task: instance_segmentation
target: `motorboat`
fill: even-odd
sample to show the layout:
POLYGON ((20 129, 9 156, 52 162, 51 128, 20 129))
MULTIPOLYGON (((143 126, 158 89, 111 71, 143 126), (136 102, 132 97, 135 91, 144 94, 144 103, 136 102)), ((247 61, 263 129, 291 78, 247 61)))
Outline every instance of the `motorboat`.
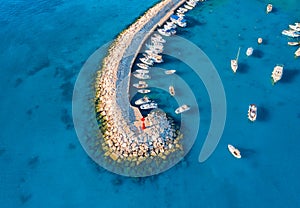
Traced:
POLYGON ((186 20, 182 17, 177 16, 179 15, 171 15, 170 20, 176 24, 181 27, 186 27, 187 25, 186 20))
POLYGON ((133 74, 136 78, 146 80, 146 79, 150 79, 151 78, 150 75, 143 73, 133 73, 133 74))
POLYGON ((157 30, 161 35, 166 36, 171 36, 172 35, 170 31, 166 31, 165 29, 159 28, 161 29, 157 29, 157 30))
POLYGON ((295 57, 299 57, 300 55, 300 47, 295 51, 294 55, 295 53, 295 57))
POLYGON ((142 69, 149 69, 149 66, 147 64, 141 63, 139 63, 136 65, 142 69))
POLYGON ((274 84, 279 81, 282 77, 283 73, 283 65, 276 65, 273 70, 272 73, 271 77, 272 79, 272 83, 274 84))
POLYGON ((175 90, 173 86, 171 84, 169 87, 169 92, 171 96, 175 96, 175 90))
POLYGON ((191 1, 186 1, 186 4, 192 7, 195 7, 197 3, 197 2, 190 0, 191 1))
POLYGON ((270 13, 272 11, 273 7, 273 5, 272 4, 268 4, 266 8, 266 13, 270 13))
POLYGON ((163 51, 163 46, 156 45, 152 45, 146 44, 146 46, 149 50, 154 51, 152 52, 159 54, 157 53, 162 53, 163 51))
POLYGON ((148 96, 145 95, 145 96, 135 101, 135 105, 140 105, 151 102, 151 101, 148 96))
POLYGON ((177 114, 183 113, 184 112, 190 110, 190 106, 189 106, 185 104, 181 106, 176 109, 175 112, 177 114))
POLYGON ((294 23, 294 25, 289 25, 289 28, 295 31, 300 31, 300 23, 294 23))
POLYGON ((239 159, 241 158, 241 155, 239 150, 232 145, 230 144, 228 144, 228 148, 231 154, 235 157, 239 159))
POLYGON ((176 15, 181 18, 184 18, 185 16, 185 14, 177 12, 176 15))
POLYGON ((144 81, 139 81, 138 83, 134 83, 133 86, 134 87, 139 89, 143 88, 147 88, 148 86, 148 84, 144 81))
POLYGON ((248 119, 253 122, 256 120, 257 116, 257 106, 254 104, 250 104, 248 110, 248 119))
POLYGON ((147 49, 149 50, 145 50, 145 53, 148 55, 152 55, 153 54, 157 55, 160 54, 155 51, 151 50, 147 49))
POLYGON ((189 10, 193 10, 191 9, 195 8, 187 4, 184 4, 184 7, 189 10))
POLYGON ((291 42, 292 41, 288 42, 288 45, 292 46, 296 46, 300 45, 300 41, 295 41, 291 42))
POLYGON ((172 29, 176 29, 177 27, 177 25, 172 22, 166 22, 165 26, 164 24, 164 28, 165 30, 172 29))
POLYGON ((143 63, 148 65, 151 66, 153 65, 153 60, 152 60, 148 58, 140 58, 140 61, 143 62, 143 63))
POLYGON ((286 36, 295 38, 300 37, 300 32, 299 31, 289 30, 283 30, 282 33, 282 35, 286 35, 286 36))
POLYGON ((149 73, 149 70, 142 69, 139 69, 135 70, 135 72, 140 73, 146 74, 149 73))
POLYGON ((167 70, 166 69, 165 74, 170 75, 175 73, 177 71, 175 70, 167 70))
POLYGON ((143 55, 147 58, 148 58, 152 60, 156 63, 162 63, 163 61, 162 57, 163 56, 159 55, 153 53, 147 54, 144 53, 143 55))
POLYGON ((188 9, 181 7, 179 7, 176 11, 176 12, 183 13, 187 12, 188 10, 188 9))
POLYGON ((146 94, 152 91, 148 89, 141 89, 137 91, 140 93, 145 94, 146 94))
POLYGON ((167 43, 165 42, 167 41, 160 36, 161 38, 156 37, 152 36, 151 39, 152 42, 167 43))
POLYGON ((246 52, 247 57, 248 56, 251 56, 253 53, 253 48, 251 47, 249 47, 246 52))
POLYGON ((238 52, 236 58, 237 59, 232 59, 231 62, 231 68, 235 74, 238 68, 238 60, 240 52, 240 48, 239 46, 238 52))
POLYGON ((142 104, 140 107, 140 109, 146 110, 151 109, 156 109, 158 107, 157 103, 153 102, 149 102, 151 103, 142 104))

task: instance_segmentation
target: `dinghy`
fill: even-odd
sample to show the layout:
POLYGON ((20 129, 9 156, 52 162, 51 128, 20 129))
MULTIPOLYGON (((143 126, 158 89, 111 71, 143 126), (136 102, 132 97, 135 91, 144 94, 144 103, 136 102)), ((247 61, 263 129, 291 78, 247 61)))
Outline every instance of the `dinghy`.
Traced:
POLYGON ((239 150, 232 145, 230 144, 228 144, 228 148, 231 154, 235 157, 239 159, 241 158, 241 155, 239 150))

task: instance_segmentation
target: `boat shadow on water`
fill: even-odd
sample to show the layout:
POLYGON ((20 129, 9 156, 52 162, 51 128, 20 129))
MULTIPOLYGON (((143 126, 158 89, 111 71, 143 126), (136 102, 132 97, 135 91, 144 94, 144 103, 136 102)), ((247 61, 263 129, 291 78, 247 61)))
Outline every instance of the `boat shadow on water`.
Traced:
POLYGON ((249 66, 248 64, 244 63, 239 63, 238 67, 238 71, 239 73, 243 73, 243 74, 248 72, 249 66))
POLYGON ((241 153, 242 158, 249 158, 252 157, 255 153, 256 155, 256 151, 252 149, 246 148, 238 148, 241 153))
POLYGON ((287 70, 289 69, 285 70, 284 70, 282 78, 280 81, 280 82, 285 83, 289 83, 293 82, 293 81, 295 78, 296 77, 300 74, 300 70, 295 69, 291 70, 287 70))
POLYGON ((254 49, 252 56, 256 58, 262 58, 264 55, 263 51, 256 49, 255 51, 254 49))
POLYGON ((267 108, 260 106, 258 107, 258 111, 257 120, 260 121, 266 121, 270 120, 270 114, 268 110, 267 109, 267 108))

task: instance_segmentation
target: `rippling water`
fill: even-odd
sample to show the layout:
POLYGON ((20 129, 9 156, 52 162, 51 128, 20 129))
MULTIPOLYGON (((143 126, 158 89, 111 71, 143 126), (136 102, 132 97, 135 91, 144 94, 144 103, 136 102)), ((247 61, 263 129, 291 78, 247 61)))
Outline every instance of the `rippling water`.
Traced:
MULTIPOLYGON (((225 90, 227 103, 227 115, 224 133, 215 151, 209 159, 203 163, 198 163, 198 156, 209 129, 211 114, 210 99, 203 83, 195 77, 190 68, 183 63, 172 62, 172 58, 165 57, 166 62, 160 66, 167 69, 176 68, 179 74, 192 89, 198 102, 201 115, 200 130, 195 144, 183 161, 165 173, 153 177, 133 179, 115 175, 106 171, 92 162, 81 147, 75 134, 71 115, 73 86, 81 67, 85 61, 97 48, 110 41, 156 1, 123 1, 119 0, 113 1, 78 0, 74 1, 3 1, 0 5, 0 36, 1 92, 0 175, 0 207, 37 207, 41 205, 55 207, 88 206, 127 207, 296 207, 300 204, 299 196, 300 186, 297 173, 300 169, 298 159, 300 155, 298 150, 300 134, 298 127, 300 123, 299 98, 300 64, 293 54, 296 48, 286 45, 291 39, 281 35, 281 31, 300 19, 299 2, 295 0, 285 1, 273 0, 274 12, 267 15, 265 11, 266 1, 251 1, 233 0, 207 1, 187 14, 188 27, 178 30, 178 35, 191 41, 205 52, 217 69, 225 90), (282 80, 275 86, 271 86, 270 75, 275 64, 284 64, 285 68, 282 80), (246 116, 249 103, 257 103, 260 118, 254 123, 249 123, 246 116), (237 48, 241 46, 240 69, 235 75, 231 72, 229 60, 237 55, 237 48), (241 150, 243 156, 242 160, 235 160, 226 149, 229 142, 235 145, 241 150), (253 56, 247 57, 244 52, 251 46, 255 49, 253 56), (262 37, 265 42, 261 45, 257 44, 257 37, 262 37)), ((154 93, 164 109, 171 112, 174 106, 168 104, 167 98, 154 93)), ((171 50, 180 50, 171 38, 165 46, 171 50)))

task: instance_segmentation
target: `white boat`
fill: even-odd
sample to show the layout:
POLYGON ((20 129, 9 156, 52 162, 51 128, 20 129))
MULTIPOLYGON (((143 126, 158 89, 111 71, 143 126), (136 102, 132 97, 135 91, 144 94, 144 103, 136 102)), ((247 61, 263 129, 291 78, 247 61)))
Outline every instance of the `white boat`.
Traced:
POLYGON ((153 61, 151 59, 145 58, 139 58, 142 63, 143 61, 143 63, 148 65, 151 66, 153 65, 153 61))
POLYGON ((240 48, 239 46, 238 52, 236 58, 237 59, 232 59, 231 62, 231 68, 235 74, 238 68, 238 60, 240 52, 240 48))
POLYGON ((246 52, 247 57, 248 56, 251 56, 253 53, 253 48, 251 47, 249 47, 246 52))
POLYGON ((193 8, 194 7, 187 5, 189 4, 184 4, 184 7, 189 10, 192 10, 193 8))
POLYGON ((300 41, 295 41, 291 42, 292 41, 288 42, 288 45, 292 46, 296 46, 300 45, 300 41))
POLYGON ((185 104, 181 106, 176 109, 175 112, 177 114, 183 113, 184 112, 190 110, 190 107, 187 105, 185 104))
POLYGON ((155 51, 151 50, 147 49, 149 50, 145 50, 145 53, 149 55, 155 54, 156 55, 160 54, 155 51))
POLYGON ((147 88, 148 86, 148 84, 144 81, 139 81, 138 83, 134 83, 133 86, 134 87, 139 89, 143 88, 147 88))
POLYGON ((175 96, 175 90, 173 86, 171 86, 173 85, 169 86, 169 92, 171 96, 175 96))
POLYGON ((273 5, 272 4, 268 4, 266 8, 266 13, 270 13, 272 11, 273 7, 273 5))
POLYGON ((150 75, 143 73, 133 73, 133 74, 136 78, 145 80, 146 79, 151 79, 150 75))
POLYGON ((162 57, 163 56, 152 53, 148 53, 150 54, 142 54, 147 58, 148 58, 152 60, 156 63, 162 63, 163 61, 162 57))
POLYGON ((166 69, 165 74, 170 75, 175 73, 177 71, 175 70, 167 70, 166 69))
POLYGON ((149 66, 143 63, 139 63, 136 65, 142 69, 149 69, 149 66))
POLYGON ((197 3, 197 2, 190 0, 191 1, 186 1, 186 4, 192 7, 195 7, 197 3))
POLYGON ((172 22, 166 22, 165 26, 164 24, 164 29, 167 30, 172 29, 176 29, 177 27, 177 25, 172 22))
POLYGON ((294 23, 294 25, 289 25, 289 28, 295 31, 300 31, 300 23, 294 23))
MULTIPOLYGON (((152 43, 153 42, 166 43, 166 40, 165 39, 152 36, 151 39, 152 43)), ((160 35, 160 37, 161 37, 161 36, 160 35)))
POLYGON ((140 93, 145 94, 146 94, 152 91, 148 89, 141 89, 137 91, 140 93))
POLYGON ((135 101, 135 105, 141 105, 147 103, 152 101, 148 98, 150 97, 147 97, 145 94, 145 96, 135 101))
POLYGON ((231 154, 235 157, 239 159, 241 158, 241 155, 239 150, 232 145, 230 144, 228 144, 228 148, 231 154))
POLYGON ((138 69, 136 70, 135 71, 135 72, 140 73, 144 73, 145 74, 149 73, 149 70, 142 69, 138 69))
POLYGON ((272 73, 271 77, 272 79, 272 83, 274 84, 279 81, 282 77, 283 71, 283 65, 276 65, 273 70, 272 73))
POLYGON ((282 35, 287 35, 285 36, 296 38, 296 37, 300 37, 300 32, 292 30, 283 30, 282 33, 282 35))
POLYGON ((295 51, 294 55, 295 53, 295 57, 299 57, 300 55, 300 47, 295 51))
POLYGON ((168 36, 167 37, 172 35, 172 33, 168 30, 166 30, 161 28, 156 30, 162 35, 164 36, 168 36))
POLYGON ((146 46, 149 50, 154 51, 152 52, 159 54, 157 53, 162 53, 163 51, 163 47, 158 46, 154 45, 150 45, 146 44, 146 46))
POLYGON ((179 10, 183 12, 187 12, 189 10, 183 7, 179 7, 179 10))
POLYGON ((249 120, 254 122, 256 120, 257 116, 257 106, 254 104, 250 104, 248 110, 248 118, 249 120))
POLYGON ((176 24, 181 27, 186 27, 187 25, 186 20, 182 17, 177 16, 179 15, 171 15, 170 20, 176 24))
POLYGON ((158 107, 157 103, 153 102, 149 103, 143 104, 140 106, 141 109, 146 110, 150 109, 154 109, 158 107))

